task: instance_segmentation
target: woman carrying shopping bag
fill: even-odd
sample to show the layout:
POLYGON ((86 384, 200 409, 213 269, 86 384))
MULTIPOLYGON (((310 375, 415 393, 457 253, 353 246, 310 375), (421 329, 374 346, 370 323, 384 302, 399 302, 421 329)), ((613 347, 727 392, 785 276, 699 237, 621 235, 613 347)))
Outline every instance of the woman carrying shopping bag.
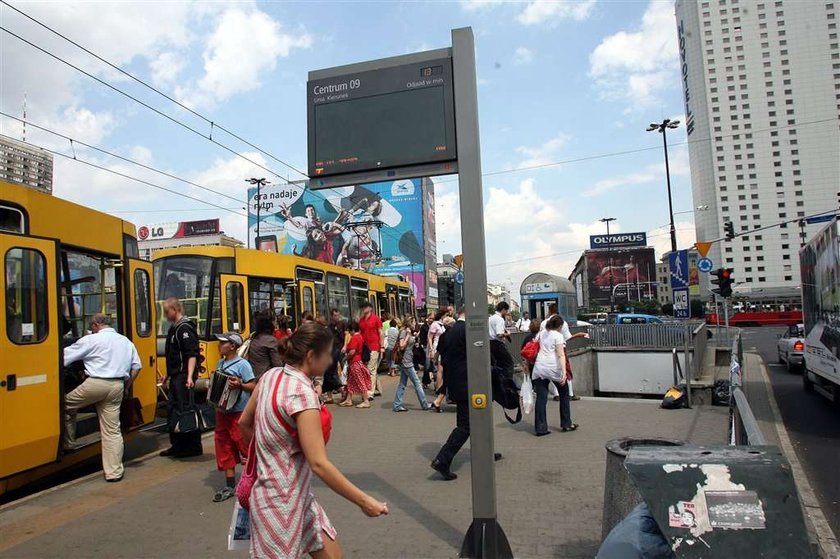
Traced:
POLYGON ((535 433, 537 437, 549 435, 546 409, 550 384, 554 385, 560 393, 561 430, 564 432, 577 430, 578 425, 571 422, 570 401, 566 370, 565 340, 561 332, 564 321, 559 315, 555 315, 548 320, 544 329, 535 339, 539 341, 540 348, 532 370, 532 381, 537 395, 535 417, 535 433))

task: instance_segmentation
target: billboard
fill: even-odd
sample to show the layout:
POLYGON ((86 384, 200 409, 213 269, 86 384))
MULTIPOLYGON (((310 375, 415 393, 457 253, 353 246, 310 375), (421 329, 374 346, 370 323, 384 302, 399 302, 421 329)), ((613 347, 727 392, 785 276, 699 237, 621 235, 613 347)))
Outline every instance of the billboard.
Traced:
MULTIPOLYGON (((426 294, 425 306, 432 308, 438 307, 438 287, 436 241, 435 216, 435 193, 434 184, 431 179, 425 178, 422 180, 423 204, 423 243, 425 254, 425 268, 427 272, 426 283, 428 290, 426 294)), ((422 306, 419 299, 417 305, 422 306)))
POLYGON ((383 275, 402 275, 412 284, 417 306, 425 305, 426 293, 425 272, 429 246, 434 247, 434 239, 423 239, 426 216, 424 209, 424 182, 420 178, 313 191, 298 184, 269 185, 261 188, 258 201, 256 187, 248 188, 249 236, 250 246, 263 250, 306 257, 323 262, 383 275), (259 206, 259 227, 257 218, 259 206))
POLYGON ((656 298, 656 268, 654 248, 641 248, 637 249, 624 249, 608 251, 600 250, 590 250, 585 252, 587 270, 589 297, 589 305, 598 304, 607 306, 610 302, 610 285, 612 285, 614 300, 617 304, 625 303, 629 300, 644 300, 656 298))
POLYGON ((625 233, 606 235, 590 235, 590 249, 611 249, 631 247, 647 247, 646 232, 636 232, 634 233, 625 233))
POLYGON ((140 241, 163 239, 181 238, 194 236, 213 235, 220 233, 220 220, 216 218, 195 221, 166 223, 153 225, 143 225, 138 228, 138 237, 140 241))

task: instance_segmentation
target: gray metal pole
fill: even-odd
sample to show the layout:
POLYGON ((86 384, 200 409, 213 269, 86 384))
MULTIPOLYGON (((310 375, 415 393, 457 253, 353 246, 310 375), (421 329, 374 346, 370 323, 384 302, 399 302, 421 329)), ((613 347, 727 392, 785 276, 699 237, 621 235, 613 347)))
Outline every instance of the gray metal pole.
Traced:
POLYGON ((475 559, 512 559, 513 555, 506 537, 497 521, 496 488, 494 457, 493 405, 490 363, 486 290, 487 286, 482 187, 474 38, 470 27, 452 30, 452 51, 460 199, 461 229, 467 335, 468 388, 471 400, 469 413, 471 446, 471 469, 473 520, 463 542, 460 557, 475 559))
POLYGON ((729 318, 728 299, 724 297, 722 305, 723 304, 725 319, 726 341, 727 345, 731 345, 731 339, 729 327, 729 318))

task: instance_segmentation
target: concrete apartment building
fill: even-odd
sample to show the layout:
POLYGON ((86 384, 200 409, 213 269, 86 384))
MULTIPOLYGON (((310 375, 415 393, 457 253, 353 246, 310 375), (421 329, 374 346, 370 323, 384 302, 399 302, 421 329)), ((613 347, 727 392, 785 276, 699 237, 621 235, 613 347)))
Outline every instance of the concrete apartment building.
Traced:
POLYGON ((798 255, 802 234, 810 238, 822 225, 808 225, 802 232, 798 222, 749 234, 753 230, 837 208, 840 185, 840 52, 837 27, 840 16, 840 0, 677 0, 676 9, 694 204, 710 208, 694 215, 698 242, 724 237, 724 222, 733 221, 735 234, 746 234, 728 242, 716 243, 708 255, 717 266, 735 268, 736 293, 797 297, 800 281, 798 255))

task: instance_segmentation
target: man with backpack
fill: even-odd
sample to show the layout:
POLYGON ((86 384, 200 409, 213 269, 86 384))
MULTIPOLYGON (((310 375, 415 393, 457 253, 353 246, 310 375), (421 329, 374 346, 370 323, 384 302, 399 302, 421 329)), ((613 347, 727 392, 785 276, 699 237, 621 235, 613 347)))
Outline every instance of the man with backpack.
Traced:
MULTIPOLYGON (((169 387, 169 395, 168 406, 170 425, 174 411, 189 406, 189 397, 197 377, 200 354, 198 337, 195 324, 183 315, 182 303, 176 298, 167 298, 164 303, 164 314, 171 325, 167 334, 165 349, 166 368, 169 387)), ((187 433, 177 433, 170 431, 170 447, 159 454, 175 458, 182 458, 200 456, 203 452, 200 429, 187 433)))
MULTIPOLYGON (((446 481, 457 480, 457 475, 451 471, 451 462, 470 436, 468 375, 467 368, 467 350, 465 312, 462 307, 459 311, 457 323, 442 335, 438 343, 437 350, 440 355, 443 369, 444 381, 449 397, 456 404, 456 426, 431 464, 432 469, 436 470, 446 481)), ((501 454, 496 453, 494 457, 497 461, 501 459, 501 454)))

